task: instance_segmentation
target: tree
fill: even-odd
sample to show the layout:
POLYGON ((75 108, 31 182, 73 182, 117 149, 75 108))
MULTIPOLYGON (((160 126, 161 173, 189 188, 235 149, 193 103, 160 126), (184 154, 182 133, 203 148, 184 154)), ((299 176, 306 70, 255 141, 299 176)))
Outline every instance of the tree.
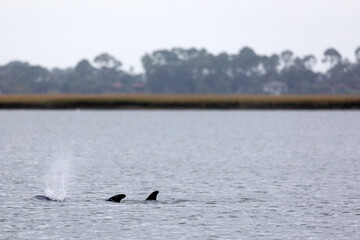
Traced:
POLYGON ((293 57, 294 53, 293 52, 289 50, 286 50, 281 53, 281 58, 284 64, 285 69, 286 68, 289 68, 293 63, 293 57))
POLYGON ((315 56, 313 55, 306 55, 302 60, 302 61, 304 65, 307 69, 312 70, 313 66, 316 64, 317 60, 315 56))
POLYGON ((248 47, 244 47, 237 54, 231 55, 224 53, 215 55, 203 49, 189 48, 190 49, 178 48, 157 50, 142 57, 142 63, 146 73, 138 75, 120 70, 121 62, 105 52, 94 58, 95 66, 85 59, 78 62, 75 67, 66 69, 54 69, 50 71, 39 66, 33 66, 27 63, 15 61, 0 67, 0 88, 2 93, 52 93, 56 92, 97 93, 103 93, 134 92, 140 86, 142 91, 147 91, 153 93, 242 93, 249 94, 254 93, 258 94, 263 92, 267 84, 273 83, 277 86, 284 86, 289 94, 330 93, 360 93, 360 46, 355 51, 356 62, 354 64, 342 56, 335 48, 329 48, 324 51, 324 62, 329 63, 330 67, 326 73, 317 72, 313 70, 316 63, 316 57, 310 54, 303 57, 296 56, 289 50, 284 51, 279 55, 263 56, 257 55, 255 51, 248 47))
POLYGON ((260 69, 261 57, 256 54, 254 50, 248 47, 243 47, 237 55, 230 56, 230 60, 229 62, 231 66, 232 84, 232 92, 247 93, 252 93, 256 92, 257 85, 258 85, 256 81, 261 73, 260 74, 260 69))
POLYGON ((49 82, 50 76, 49 78, 50 72, 46 69, 39 66, 32 66, 26 62, 14 61, 2 67, 0 74, 0 88, 3 93, 46 93, 50 86, 49 82))
POLYGON ((121 67, 122 65, 122 63, 118 60, 112 56, 106 53, 102 53, 94 58, 94 62, 101 68, 108 68, 117 69, 121 67))
POLYGON ((260 57, 256 54, 254 50, 248 47, 245 47, 239 51, 239 54, 234 56, 233 63, 235 64, 236 72, 241 72, 247 75, 251 75, 254 71, 256 71, 258 66, 259 66, 260 61, 260 57))
POLYGON ((359 64, 360 62, 360 46, 356 49, 355 53, 356 59, 359 64))
POLYGON ((324 57, 323 62, 327 62, 330 63, 331 67, 333 67, 341 63, 342 57, 341 55, 336 49, 332 48, 328 48, 328 49, 324 51, 324 57))
POLYGON ((76 71, 81 74, 83 75, 92 74, 94 71, 94 69, 90 63, 85 59, 84 59, 80 61, 75 68, 75 72, 76 71))
POLYGON ((293 59, 293 63, 286 70, 281 73, 282 81, 286 83, 288 88, 288 92, 292 94, 301 94, 312 93, 313 90, 308 86, 314 86, 317 78, 317 74, 313 72, 311 68, 315 64, 316 60, 314 56, 309 55, 302 58, 297 57, 293 59))
POLYGON ((273 55, 269 57, 267 56, 262 56, 260 61, 265 71, 265 75, 271 73, 276 73, 277 71, 277 69, 280 63, 280 57, 278 55, 274 54, 273 55))
MULTIPOLYGON (((173 93, 175 89, 179 88, 179 83, 177 78, 179 78, 178 73, 179 69, 177 69, 178 64, 180 60, 177 55, 176 51, 172 50, 173 51, 163 50, 154 51, 151 55, 147 54, 142 57, 142 61, 144 68, 146 71, 146 78, 151 92, 162 93, 168 92, 169 93, 173 93)), ((182 75, 185 77, 185 74, 182 75)))

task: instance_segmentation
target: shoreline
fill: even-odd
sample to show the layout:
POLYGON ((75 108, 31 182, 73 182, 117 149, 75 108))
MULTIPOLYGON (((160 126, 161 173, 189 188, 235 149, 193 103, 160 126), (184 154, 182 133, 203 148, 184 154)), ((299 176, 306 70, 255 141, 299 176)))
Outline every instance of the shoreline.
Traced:
POLYGON ((108 109, 141 110, 146 109, 150 110, 169 109, 179 110, 194 109, 207 109, 230 110, 242 109, 247 110, 255 109, 264 110, 334 110, 349 109, 360 110, 360 95, 283 95, 279 96, 259 95, 222 95, 216 94, 212 95, 198 94, 191 95, 165 94, 28 94, 22 95, 0 95, 0 109, 41 109, 45 110, 58 109, 108 109))

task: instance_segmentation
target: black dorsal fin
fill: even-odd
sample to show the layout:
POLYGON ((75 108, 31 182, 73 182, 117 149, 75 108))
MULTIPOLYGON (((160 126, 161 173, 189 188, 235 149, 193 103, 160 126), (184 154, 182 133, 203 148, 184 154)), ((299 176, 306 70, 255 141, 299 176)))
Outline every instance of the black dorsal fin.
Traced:
POLYGON ((108 199, 106 200, 109 201, 116 202, 120 202, 122 199, 126 197, 126 195, 124 194, 117 194, 119 195, 115 195, 111 197, 108 199))
POLYGON ((159 192, 160 191, 155 191, 151 193, 146 200, 156 200, 157 196, 159 192))

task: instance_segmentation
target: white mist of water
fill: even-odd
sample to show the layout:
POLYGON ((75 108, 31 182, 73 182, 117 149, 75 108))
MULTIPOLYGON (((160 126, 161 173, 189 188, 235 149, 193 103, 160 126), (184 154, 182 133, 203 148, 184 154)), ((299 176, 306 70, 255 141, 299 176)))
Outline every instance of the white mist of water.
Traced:
POLYGON ((55 155, 48 171, 45 177, 45 195, 55 200, 62 201, 66 199, 68 191, 70 181, 71 171, 71 164, 72 156, 64 152, 60 152, 55 155))

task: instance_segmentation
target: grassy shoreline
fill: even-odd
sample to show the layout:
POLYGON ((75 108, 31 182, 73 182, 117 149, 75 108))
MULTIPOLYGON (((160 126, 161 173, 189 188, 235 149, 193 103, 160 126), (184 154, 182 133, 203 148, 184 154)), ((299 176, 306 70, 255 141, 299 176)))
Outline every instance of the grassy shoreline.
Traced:
POLYGON ((94 94, 90 95, 70 94, 49 94, 47 95, 0 95, 0 109, 360 109, 360 95, 288 95, 278 96, 256 95, 171 95, 149 94, 94 94))

